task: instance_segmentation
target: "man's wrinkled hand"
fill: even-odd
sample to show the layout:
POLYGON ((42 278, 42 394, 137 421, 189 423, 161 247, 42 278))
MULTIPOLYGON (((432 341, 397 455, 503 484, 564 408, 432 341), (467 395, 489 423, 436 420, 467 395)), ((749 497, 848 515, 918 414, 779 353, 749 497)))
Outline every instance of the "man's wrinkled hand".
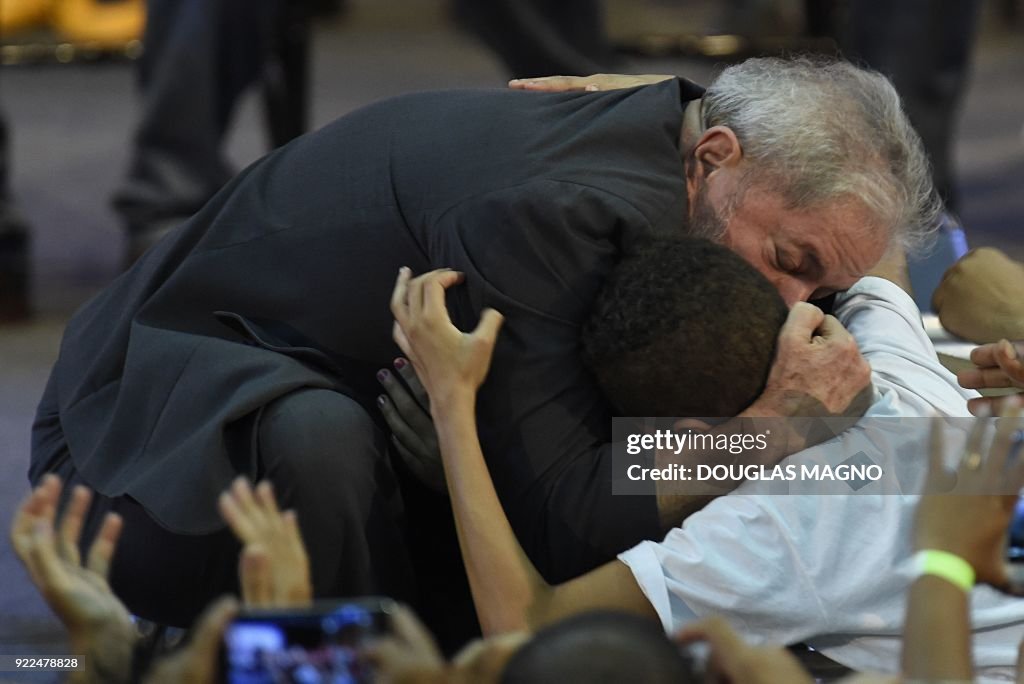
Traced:
POLYGON ((743 415, 753 417, 860 417, 869 406, 871 387, 871 369, 860 353, 855 340, 836 318, 826 315, 813 305, 801 302, 794 305, 778 336, 776 356, 763 393, 743 415))
POLYGON ((932 306, 945 329, 961 337, 979 343, 991 343, 1003 338, 1012 339, 1024 337, 1024 264, 1017 263, 998 250, 991 248, 980 248, 971 251, 948 269, 932 297, 932 306))
POLYGON ((605 74, 596 74, 588 76, 552 76, 523 79, 515 79, 509 82, 509 88, 545 92, 567 92, 578 91, 593 92, 632 88, 656 83, 674 78, 670 75, 657 75, 653 74, 637 75, 605 74))

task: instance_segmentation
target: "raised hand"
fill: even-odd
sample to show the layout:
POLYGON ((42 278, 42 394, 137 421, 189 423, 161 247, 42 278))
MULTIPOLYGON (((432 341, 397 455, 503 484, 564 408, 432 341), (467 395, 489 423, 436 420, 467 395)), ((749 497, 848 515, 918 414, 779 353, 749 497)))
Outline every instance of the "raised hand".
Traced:
POLYGON ((298 527, 294 511, 281 512, 278 508, 271 484, 266 481, 260 482, 254 491, 244 478, 240 477, 220 497, 219 506, 222 516, 243 545, 240 561, 240 576, 244 604, 253 607, 288 607, 308 605, 313 598, 308 557, 298 527))
POLYGON ((113 593, 107 581, 110 565, 122 527, 121 517, 112 513, 107 515, 88 551, 83 565, 79 550, 79 540, 92 495, 86 487, 75 487, 59 524, 55 520, 62 484, 58 477, 51 474, 44 477, 40 485, 20 504, 13 521, 10 537, 15 552, 27 569, 32 581, 51 608, 67 628, 73 650, 86 658, 86 668, 72 679, 91 681, 95 678, 111 681, 126 681, 131 674, 132 650, 138 635, 127 609, 113 593))
MULTIPOLYGON (((1024 340, 1013 342, 1004 339, 998 342, 980 346, 971 351, 971 360, 977 368, 960 371, 957 375, 958 382, 964 387, 970 389, 992 389, 1009 388, 1024 389, 1024 340)), ((979 416, 979 411, 992 411, 1002 400, 997 397, 983 397, 970 400, 969 407, 972 413, 979 416)))
POLYGON ((418 376, 430 396, 432 409, 436 402, 446 402, 455 394, 474 394, 484 380, 488 371, 498 333, 503 321, 501 314, 492 309, 485 309, 475 330, 464 334, 453 325, 445 304, 445 290, 461 282, 463 274, 446 269, 435 271, 413 278, 410 269, 402 267, 392 296, 391 307, 395 319, 393 338, 412 363, 418 376))
POLYGON ((941 421, 937 420, 933 426, 929 470, 925 493, 918 506, 915 522, 914 545, 916 550, 933 549, 949 552, 967 561, 975 571, 977 581, 1002 589, 1009 588, 1003 558, 1003 541, 1012 518, 1020 490, 1024 484, 1024 460, 1011 457, 1015 436, 1021 427, 1021 406, 1018 400, 1007 402, 988 449, 985 445, 991 421, 978 419, 967 441, 964 454, 954 475, 945 468, 941 421))
POLYGON ((185 682, 192 684, 214 684, 217 680, 221 638, 227 625, 238 611, 237 601, 228 597, 214 602, 197 621, 186 646, 163 658, 157 662, 143 680, 144 684, 179 684, 185 682))

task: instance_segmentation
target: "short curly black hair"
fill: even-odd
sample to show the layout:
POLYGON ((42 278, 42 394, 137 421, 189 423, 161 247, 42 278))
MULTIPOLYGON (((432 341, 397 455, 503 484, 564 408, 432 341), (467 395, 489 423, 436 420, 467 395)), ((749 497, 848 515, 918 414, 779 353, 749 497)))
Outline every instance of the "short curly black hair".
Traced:
POLYGON ((692 684, 703 679, 696 676, 693 659, 667 635, 659 621, 643 616, 617 611, 593 611, 574 615, 543 628, 510 657, 500 677, 500 684, 536 684, 540 682, 559 682, 563 684, 634 681, 646 684, 692 684))
POLYGON ((781 297, 768 280, 730 250, 705 240, 662 237, 641 242, 613 268, 582 331, 583 357, 609 400, 623 416, 674 417, 734 417, 762 393, 774 358, 777 335, 789 312, 781 297))

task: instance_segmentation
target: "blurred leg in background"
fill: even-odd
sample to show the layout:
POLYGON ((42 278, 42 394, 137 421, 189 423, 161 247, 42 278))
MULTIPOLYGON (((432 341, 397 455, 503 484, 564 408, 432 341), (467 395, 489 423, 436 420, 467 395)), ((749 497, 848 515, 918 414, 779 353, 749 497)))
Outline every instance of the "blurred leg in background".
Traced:
POLYGON ((612 63, 612 52, 605 32, 603 3, 597 0, 455 0, 456 18, 499 55, 513 78, 550 75, 587 75, 609 70, 612 63))
POLYGON ((957 202, 951 154, 954 133, 969 75, 970 61, 981 4, 978 0, 960 0, 950 3, 933 0, 849 0, 848 33, 842 37, 845 52, 852 59, 861 61, 890 77, 902 98, 909 117, 922 139, 933 165, 936 187, 950 210, 956 212, 957 202))
POLYGON ((935 185, 947 208, 935 246, 925 253, 908 255, 908 264, 916 302, 923 311, 931 310, 931 295, 948 267, 967 251, 966 239, 956 216, 958 205, 952 152, 955 129, 969 76, 971 58, 981 5, 980 0, 963 0, 947 3, 936 0, 849 0, 847 30, 840 38, 848 57, 864 63, 888 76, 900 94, 908 116, 921 138, 932 164, 935 185))
POLYGON ((28 318, 30 312, 29 295, 29 253, 30 239, 28 226, 16 210, 10 194, 9 177, 9 142, 6 118, 0 113, 0 323, 18 321, 28 318))
POLYGON ((305 4, 286 0, 148 0, 144 55, 139 62, 139 81, 142 98, 142 115, 135 136, 127 178, 113 200, 129 234, 128 260, 129 264, 166 232, 199 209, 235 172, 223 155, 223 142, 239 97, 256 82, 268 79, 267 103, 272 145, 281 145, 302 132, 306 124, 305 50, 309 31, 305 4))

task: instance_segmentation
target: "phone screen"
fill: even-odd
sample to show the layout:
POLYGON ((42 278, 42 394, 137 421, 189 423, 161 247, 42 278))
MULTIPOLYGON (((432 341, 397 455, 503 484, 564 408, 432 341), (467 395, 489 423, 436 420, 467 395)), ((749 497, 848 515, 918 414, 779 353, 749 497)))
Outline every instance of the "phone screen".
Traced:
POLYGON ((238 616, 226 629, 224 637, 221 681, 233 684, 276 684, 280 682, 350 684, 373 682, 373 671, 360 656, 360 649, 370 638, 388 633, 390 629, 388 602, 359 601, 347 603, 320 604, 312 608, 292 611, 251 611, 238 616))
POLYGON ((1024 497, 1018 497, 1017 502, 1015 506, 1014 515, 1007 533, 1007 539, 1005 559, 1009 563, 1024 564, 1024 497))

